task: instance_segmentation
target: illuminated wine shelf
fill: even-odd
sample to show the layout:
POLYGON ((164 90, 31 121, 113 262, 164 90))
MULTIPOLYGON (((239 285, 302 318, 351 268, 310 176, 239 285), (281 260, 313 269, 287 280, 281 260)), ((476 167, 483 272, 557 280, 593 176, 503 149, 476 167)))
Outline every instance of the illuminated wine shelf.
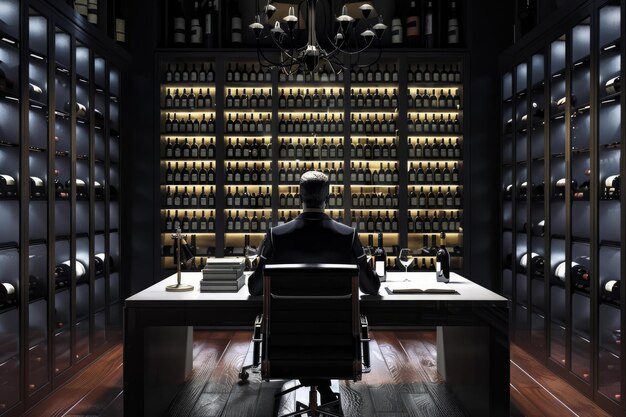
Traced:
MULTIPOLYGON (((256 64, 256 57, 228 59, 218 52, 203 63, 192 56, 172 58, 165 52, 160 57, 160 70, 165 73, 170 66, 206 71, 212 66, 216 77, 224 77, 213 82, 162 83, 160 90, 159 126, 164 130, 166 118, 172 119, 174 110, 182 133, 168 132, 160 135, 162 173, 171 164, 173 169, 187 162, 187 170, 213 163, 215 207, 182 207, 162 206, 161 217, 164 222, 168 210, 175 210, 199 217, 214 209, 216 228, 214 246, 200 246, 203 251, 196 256, 241 254, 245 235, 250 233, 253 244, 259 244, 264 232, 234 230, 236 215, 247 227, 251 218, 264 216, 267 227, 277 225, 299 215, 298 178, 305 170, 318 169, 327 172, 331 178, 328 214, 333 218, 358 228, 364 244, 377 227, 384 233, 384 247, 408 246, 417 249, 422 247, 421 234, 407 230, 407 217, 421 215, 428 209, 463 222, 463 130, 464 84, 461 79, 466 56, 459 54, 439 59, 418 57, 383 55, 380 67, 341 75, 341 79, 329 80, 328 75, 317 80, 271 72, 271 77, 255 83, 241 71, 256 64), (196 98, 199 90, 210 95, 212 108, 164 108, 167 94, 189 95, 192 87, 196 98), (195 138, 195 149, 201 143, 214 145, 214 157, 166 157, 162 151, 174 148, 177 139, 180 147, 189 148, 195 138), (446 82, 408 81, 400 73, 417 65, 425 69, 428 63, 432 75, 460 77, 446 82), (421 163, 425 171, 429 163, 434 171, 440 163, 441 181, 408 182, 409 164, 421 163), (253 193, 267 195, 271 208, 240 204, 247 186, 246 203, 253 193), (187 132, 190 114, 192 130, 194 120, 211 117, 210 132, 187 132), (421 186, 428 204, 428 192, 432 186, 436 205, 443 196, 441 207, 417 207, 421 186), (412 99, 428 90, 429 101, 434 88, 437 105, 416 107, 412 99), (364 216, 366 223, 371 211, 374 220, 381 217, 375 228, 359 227, 359 216, 364 216), (434 125, 415 131, 418 115, 421 121, 435 119, 434 125), (434 74, 435 63, 446 66, 446 73, 434 74), (415 186, 416 207, 410 207, 410 193, 415 186), (366 199, 377 201, 377 205, 365 204, 366 199), (251 99, 262 106, 251 106, 251 99), (265 180, 259 181, 262 169, 265 180)), ((179 193, 209 193, 206 184, 161 183, 161 193, 174 195, 176 185, 179 193)), ((453 230, 448 238, 451 245, 462 248, 462 232, 453 230)), ((457 270, 463 270, 462 256, 457 256, 452 266, 457 270)), ((168 252, 168 238, 164 233, 162 253, 168 252)))

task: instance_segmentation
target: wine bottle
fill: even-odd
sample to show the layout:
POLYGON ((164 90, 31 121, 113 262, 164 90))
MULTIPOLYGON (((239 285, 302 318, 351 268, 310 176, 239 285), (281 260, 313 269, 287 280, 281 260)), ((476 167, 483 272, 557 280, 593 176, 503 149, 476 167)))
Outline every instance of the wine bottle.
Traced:
POLYGON ((88 17, 88 0, 74 0, 74 7, 75 11, 79 13, 80 15, 84 17, 88 17))
MULTIPOLYGON (((587 269, 583 266, 576 262, 571 262, 570 271, 570 278, 574 286, 581 289, 589 287, 589 273, 587 269)), ((563 262, 556 267, 554 276, 564 284, 566 279, 567 262, 563 262)))
POLYGON ((383 233, 379 231, 378 236, 378 246, 374 253, 375 266, 375 270, 381 282, 386 282, 386 264, 387 258, 385 250, 383 244, 383 233))
MULTIPOLYGON (((403 36, 402 25, 400 17, 396 16, 394 16, 392 20, 391 35, 392 44, 397 45, 402 44, 403 40, 403 36)), ((357 80, 352 80, 355 81, 357 80)))
POLYGON ((428 1, 425 16, 425 38, 424 40, 426 48, 434 48, 434 29, 433 8, 432 1, 428 1))
POLYGON ((215 28, 215 16, 214 9, 213 0, 208 0, 207 4, 205 8, 204 21, 204 29, 203 42, 205 48, 214 48, 215 28))
POLYGON ((177 5, 174 12, 174 36, 173 41, 175 45, 180 46, 184 45, 186 41, 186 22, 183 11, 183 4, 182 0, 178 0, 176 3, 177 5))
POLYGON ((89 23, 96 25, 98 24, 98 0, 88 0, 88 2, 87 19, 89 23))
POLYGON ((55 288, 58 289, 63 288, 69 286, 71 279, 71 266, 70 268, 71 263, 70 261, 66 261, 56 265, 54 274, 55 282, 55 288))
MULTIPOLYGON (((200 24, 200 9, 198 0, 195 0, 194 5, 193 16, 190 23, 190 44, 196 46, 200 45, 202 42, 202 28, 200 24)), ((191 81, 195 81, 192 78, 191 81)))
POLYGON ((605 89, 607 94, 614 94, 621 91, 621 86, 620 77, 619 75, 615 77, 608 80, 605 85, 605 89))
POLYGON ((120 43, 125 43, 126 39, 126 21, 124 15, 122 4, 122 0, 116 0, 115 9, 115 17, 116 15, 115 23, 115 40, 120 43))
POLYGON ((545 262, 543 257, 536 253, 532 252, 530 255, 530 267, 529 264, 529 253, 524 253, 520 259, 519 265, 522 271, 523 272, 530 271, 532 275, 539 278, 544 276, 544 264, 545 262))
POLYGON ((456 46, 460 43, 459 30, 459 23, 457 13, 456 5, 456 1, 453 0, 451 4, 450 13, 447 24, 447 36, 449 46, 456 46))
POLYGON ((13 176, 6 174, 0 174, 0 198, 11 198, 17 196, 17 184, 13 176))
POLYGON ((94 257, 94 267, 95 275, 98 276, 104 275, 105 271, 106 254, 102 253, 96 253, 94 257))
POLYGON ((436 272, 437 282, 443 282, 448 283, 450 279, 450 256, 446 248, 445 243, 445 239, 446 235, 443 231, 440 235, 440 246, 436 253, 436 272))
POLYGON ((239 0, 231 0, 230 4, 231 6, 230 14, 231 18, 231 43, 234 45, 240 45, 242 42, 242 18, 240 13, 239 4, 239 0))
POLYGON ((410 7, 408 12, 408 16, 406 20, 406 41, 409 46, 416 47, 420 47, 420 18, 418 10, 416 6, 416 1, 412 0, 410 3, 410 7))
POLYGON ((40 178, 35 176, 31 176, 30 179, 30 197, 33 198, 38 198, 45 197, 45 186, 44 181, 40 178))
POLYGON ((614 279, 608 279, 602 283, 602 294, 604 298, 611 301, 615 301, 619 302, 621 298, 621 281, 614 279))
POLYGON ((0 307, 9 306, 15 303, 17 298, 16 294, 16 290, 13 284, 6 282, 0 282, 0 307))
POLYGON ((609 175, 604 181, 604 186, 603 199, 607 200, 612 199, 619 200, 621 195, 620 184, 620 174, 616 175, 609 175))

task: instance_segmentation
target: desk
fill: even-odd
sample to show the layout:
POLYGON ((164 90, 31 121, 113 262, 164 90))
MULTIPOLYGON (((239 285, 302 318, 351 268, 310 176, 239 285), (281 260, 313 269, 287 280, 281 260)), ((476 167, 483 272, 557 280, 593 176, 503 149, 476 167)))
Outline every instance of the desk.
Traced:
MULTIPOLYGON (((459 294, 424 294, 390 295, 385 291, 386 284, 382 282, 379 296, 361 294, 361 312, 367 315, 371 327, 397 328, 421 326, 437 327, 438 369, 451 389, 472 416, 504 416, 509 414, 509 371, 508 300, 452 272, 448 286, 455 289, 459 294)), ((166 292, 164 287, 176 282, 175 274, 127 299, 124 308, 124 410, 126 416, 154 416, 163 414, 176 392, 177 387, 189 374, 191 363, 190 353, 192 326, 223 328, 252 328, 253 319, 262 311, 262 297, 250 296, 245 285, 238 293, 199 293, 201 273, 183 273, 182 282, 196 286, 193 292, 166 292)), ((409 273, 409 278, 427 289, 429 282, 434 282, 434 272, 409 273)), ((405 278, 404 273, 388 273, 388 282, 401 281, 405 278)))

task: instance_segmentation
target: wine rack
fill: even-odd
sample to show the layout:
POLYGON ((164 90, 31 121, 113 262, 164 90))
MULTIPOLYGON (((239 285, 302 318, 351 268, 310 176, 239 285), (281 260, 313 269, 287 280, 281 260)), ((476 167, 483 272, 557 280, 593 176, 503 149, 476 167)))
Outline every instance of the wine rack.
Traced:
POLYGON ((618 81, 624 77, 623 2, 606 1, 587 4, 566 20, 557 23, 544 42, 537 41, 503 60, 501 128, 502 145, 501 172, 502 293, 512 301, 511 320, 513 339, 613 415, 626 416, 624 380, 621 371, 625 353, 622 343, 624 290, 621 285, 625 271, 623 210, 624 202, 620 192, 620 178, 624 173, 623 153, 625 132, 623 122, 625 103, 618 81))
POLYGON ((0 416, 19 415, 50 393, 120 338, 122 305, 124 283, 120 274, 120 157, 123 53, 108 39, 101 45, 89 30, 79 36, 74 23, 61 16, 50 2, 2 0, 0 10, 0 197, 0 263, 2 267, 0 273, 0 326, 2 330, 0 351, 0 416))
POLYGON ((285 74, 260 68, 253 54, 214 53, 203 62, 186 53, 165 53, 160 54, 161 101, 159 122, 161 155, 161 190, 162 266, 164 276, 173 268, 170 236, 174 227, 179 224, 191 242, 197 257, 243 254, 244 237, 249 234, 252 245, 259 245, 268 228, 293 220, 301 211, 298 183, 301 175, 308 170, 320 170, 328 175, 331 183, 327 212, 333 219, 356 227, 365 246, 380 229, 392 269, 397 248, 408 246, 418 255, 417 269, 431 267, 435 234, 446 231, 448 244, 452 246, 453 268, 462 271, 463 174, 463 53, 440 59, 385 56, 372 68, 337 74, 325 66, 316 74, 285 74), (200 91, 212 98, 212 108, 190 108, 190 95, 197 97, 200 91), (215 170, 207 182, 191 180, 194 169, 215 170), (207 207, 199 203, 201 191, 214 197, 215 204, 207 207), (210 130, 204 131, 194 121, 206 119, 210 130), (216 228, 206 233, 203 218, 216 228), (429 91, 428 100, 423 97, 425 89, 429 91), (419 197, 421 186, 424 190, 423 200, 419 197), (430 95, 434 88, 435 96, 431 103, 430 95), (204 156, 196 158, 204 147, 204 156))
POLYGON ((411 62, 407 68, 406 111, 407 120, 406 127, 408 211, 407 218, 408 248, 423 247, 418 259, 419 268, 433 269, 436 243, 436 236, 443 232, 446 234, 446 244, 450 247, 451 267, 458 270, 463 269, 463 142, 463 86, 462 77, 458 64, 451 62, 433 63, 411 62))

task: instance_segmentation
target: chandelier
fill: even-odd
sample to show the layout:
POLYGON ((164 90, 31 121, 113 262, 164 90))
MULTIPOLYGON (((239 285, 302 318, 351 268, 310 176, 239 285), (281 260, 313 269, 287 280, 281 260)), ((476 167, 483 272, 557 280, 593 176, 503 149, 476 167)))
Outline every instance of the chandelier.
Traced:
POLYGON ((301 0, 298 4, 289 6, 287 14, 283 17, 275 16, 278 8, 269 0, 263 10, 263 20, 259 9, 254 21, 250 26, 257 41, 257 53, 260 64, 265 67, 275 68, 289 75, 299 72, 310 73, 315 72, 323 62, 335 73, 355 67, 367 67, 379 61, 382 51, 381 39, 387 27, 383 22, 382 15, 375 16, 376 12, 371 3, 363 3, 358 8, 360 15, 352 17, 348 13, 348 5, 343 4, 341 15, 334 18, 337 28, 333 38, 329 37, 328 31, 319 36, 323 43, 324 47, 319 43, 316 23, 317 4, 324 3, 320 9, 324 14, 324 26, 333 20, 328 17, 332 12, 332 0, 301 0), (270 39, 272 45, 280 51, 279 59, 271 59, 263 50, 262 41, 270 39), (365 64, 361 62, 362 53, 373 47, 374 43, 378 43, 378 55, 370 62, 365 64), (306 44, 299 39, 299 32, 306 30, 306 44), (375 20, 374 25, 370 24, 369 20, 375 20), (273 26, 271 23, 273 16, 275 20, 273 26), (361 19, 365 24, 359 26, 361 19))

